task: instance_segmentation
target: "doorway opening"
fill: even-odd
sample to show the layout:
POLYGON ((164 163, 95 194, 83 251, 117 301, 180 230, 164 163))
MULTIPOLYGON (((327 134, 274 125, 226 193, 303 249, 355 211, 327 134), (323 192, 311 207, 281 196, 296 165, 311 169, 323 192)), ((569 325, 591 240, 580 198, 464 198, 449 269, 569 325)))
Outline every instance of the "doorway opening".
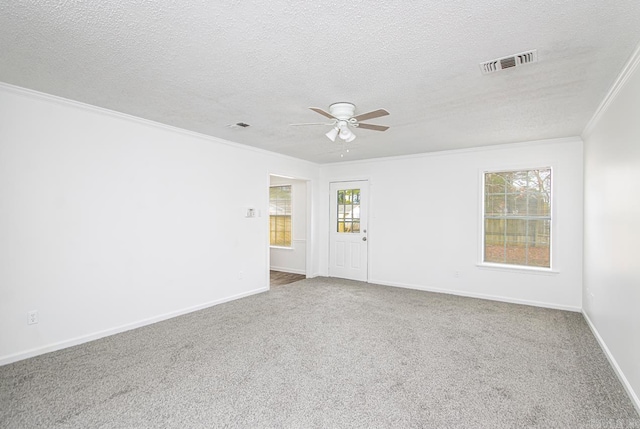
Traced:
POLYGON ((308 256, 310 223, 309 196, 309 184, 307 180, 271 174, 269 180, 269 281, 270 287, 289 284, 307 277, 308 273, 307 260, 308 256))

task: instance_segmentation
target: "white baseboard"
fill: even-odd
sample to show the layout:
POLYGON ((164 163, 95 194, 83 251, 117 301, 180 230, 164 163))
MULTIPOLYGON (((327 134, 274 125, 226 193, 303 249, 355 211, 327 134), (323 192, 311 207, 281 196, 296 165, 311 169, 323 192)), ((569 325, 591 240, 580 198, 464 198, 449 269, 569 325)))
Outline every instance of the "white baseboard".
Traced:
POLYGON ((190 307, 156 316, 105 330, 40 347, 9 355, 0 357, 0 366, 12 363, 21 360, 81 344, 108 336, 131 330, 182 315, 252 295, 268 291, 268 287, 263 287, 257 289, 190 307))
POLYGON ((625 389, 635 407, 639 415, 640 413, 640 399, 629 382, 603 339, 585 311, 582 309, 582 314, 608 360, 625 389))
POLYGON ((576 312, 580 312, 583 310, 579 307, 558 304, 513 298, 494 295, 472 293, 465 291, 438 288, 427 286, 375 280, 369 280, 369 283, 425 291, 430 292, 441 293, 459 296, 496 301, 546 308, 561 310, 576 312))
POLYGON ((300 274, 304 275, 306 274, 306 270, 302 270, 293 268, 283 267, 272 266, 271 265, 270 270, 295 274, 300 274))

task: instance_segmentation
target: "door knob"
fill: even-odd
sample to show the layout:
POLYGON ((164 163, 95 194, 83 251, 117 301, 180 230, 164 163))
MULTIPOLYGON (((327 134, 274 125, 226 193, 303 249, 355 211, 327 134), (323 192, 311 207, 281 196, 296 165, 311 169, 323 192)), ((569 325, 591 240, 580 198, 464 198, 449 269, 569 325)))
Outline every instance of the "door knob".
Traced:
POLYGON ((367 237, 363 237, 362 240, 363 241, 367 241, 367 237))

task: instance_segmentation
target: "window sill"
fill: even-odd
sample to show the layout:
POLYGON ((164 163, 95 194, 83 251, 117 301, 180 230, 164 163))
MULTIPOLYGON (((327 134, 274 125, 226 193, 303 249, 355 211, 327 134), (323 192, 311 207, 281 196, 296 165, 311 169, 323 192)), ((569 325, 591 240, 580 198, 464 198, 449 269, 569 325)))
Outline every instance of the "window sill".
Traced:
POLYGON ((521 266, 502 264, 480 263, 476 265, 479 269, 487 270, 509 272, 513 272, 525 274, 548 275, 556 275, 560 273, 559 271, 548 268, 534 267, 521 266))
POLYGON ((276 246, 270 245, 270 249, 274 249, 289 250, 294 250, 294 248, 293 247, 281 246, 276 246))

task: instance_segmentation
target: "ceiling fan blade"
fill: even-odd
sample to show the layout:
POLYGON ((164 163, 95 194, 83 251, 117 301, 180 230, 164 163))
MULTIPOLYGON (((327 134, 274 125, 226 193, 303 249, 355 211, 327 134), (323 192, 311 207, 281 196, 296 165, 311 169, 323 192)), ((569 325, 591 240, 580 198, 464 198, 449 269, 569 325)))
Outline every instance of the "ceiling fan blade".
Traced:
POLYGON ((338 119, 334 117, 334 116, 327 112, 319 108, 315 107, 310 107, 309 109, 326 117, 332 119, 338 119))
POLYGON ((384 116, 389 115, 389 112, 384 109, 379 109, 377 110, 357 115, 352 118, 356 119, 358 121, 376 118, 384 116))
POLYGON ((325 125, 329 126, 330 125, 334 125, 334 123, 295 123, 291 124, 288 125, 292 126, 298 126, 315 125, 325 125))
POLYGON ((362 123, 358 123, 358 128, 368 129, 373 130, 380 131, 384 131, 388 129, 390 127, 386 126, 383 126, 370 124, 362 123))

